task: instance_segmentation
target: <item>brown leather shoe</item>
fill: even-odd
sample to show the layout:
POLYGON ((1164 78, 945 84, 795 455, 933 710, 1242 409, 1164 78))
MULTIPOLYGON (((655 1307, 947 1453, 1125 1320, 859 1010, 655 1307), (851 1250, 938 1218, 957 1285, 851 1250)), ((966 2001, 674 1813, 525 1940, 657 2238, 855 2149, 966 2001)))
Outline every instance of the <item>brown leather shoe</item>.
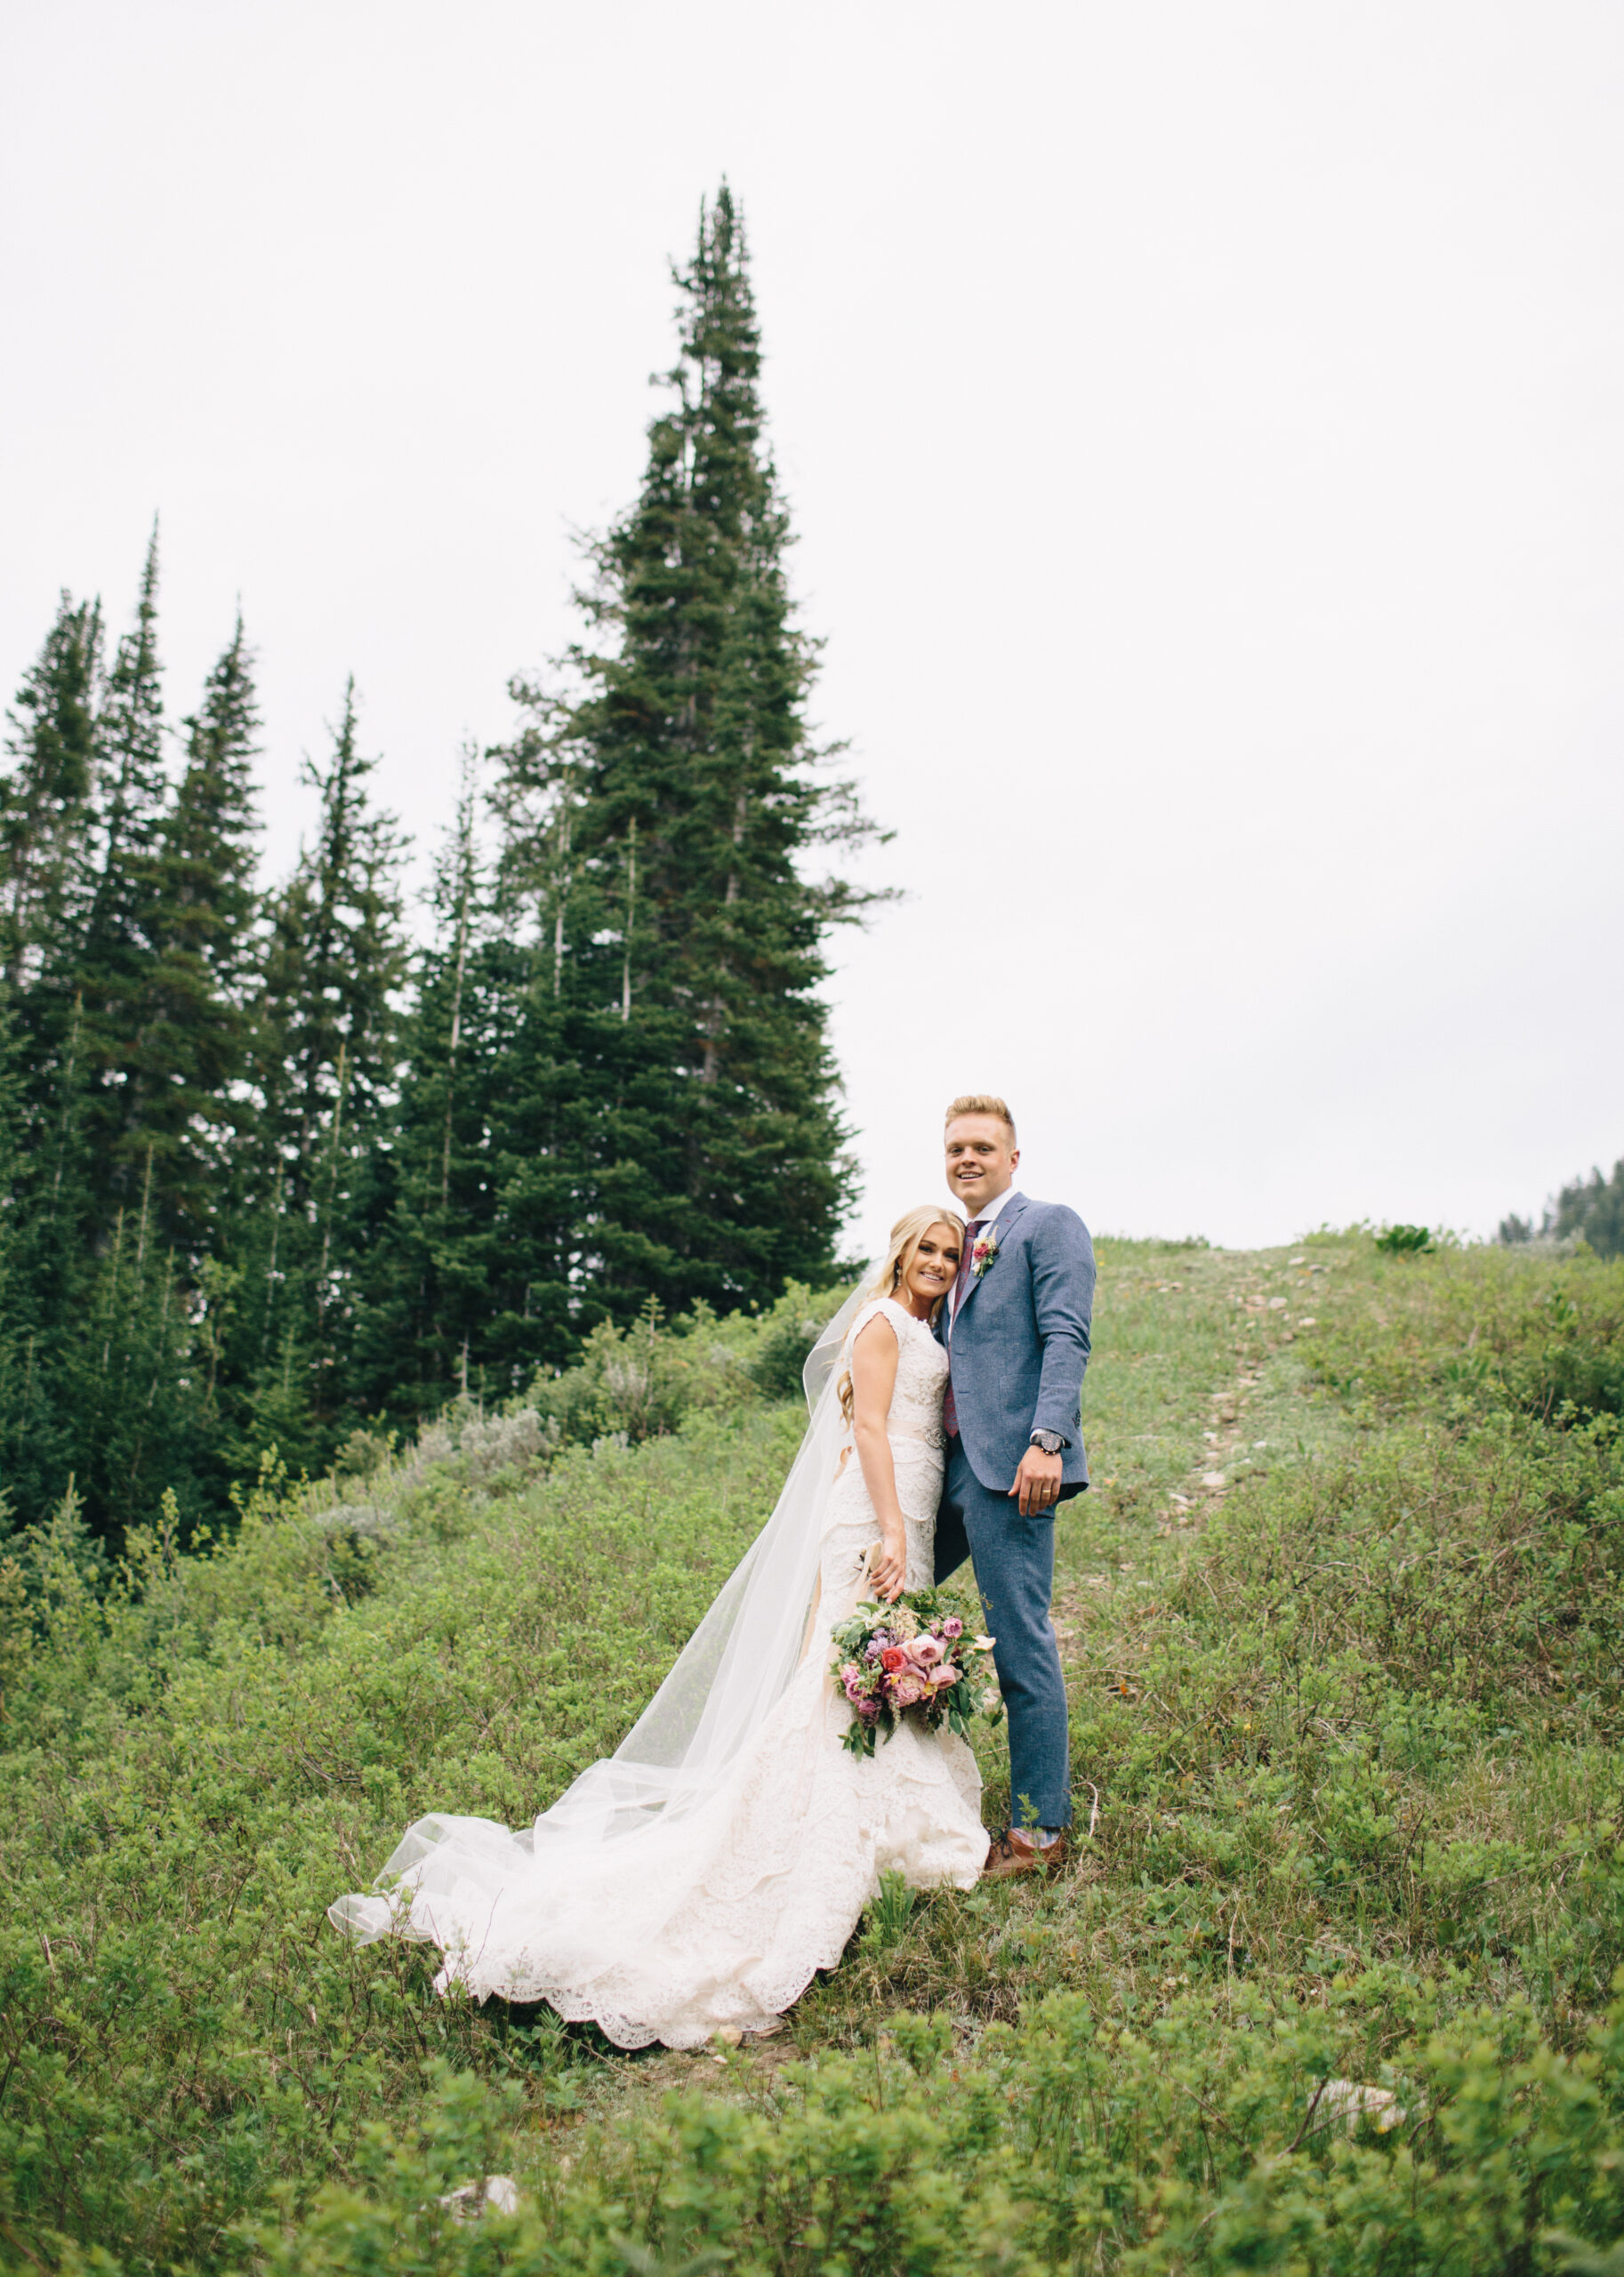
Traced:
POLYGON ((1000 1879, 1036 1872, 1051 1876, 1061 1870, 1067 1859, 1069 1845, 1067 1834, 1062 1830, 1050 1845, 1042 1846, 1020 1831, 1013 1829, 991 1842, 983 1872, 984 1878, 1000 1879))

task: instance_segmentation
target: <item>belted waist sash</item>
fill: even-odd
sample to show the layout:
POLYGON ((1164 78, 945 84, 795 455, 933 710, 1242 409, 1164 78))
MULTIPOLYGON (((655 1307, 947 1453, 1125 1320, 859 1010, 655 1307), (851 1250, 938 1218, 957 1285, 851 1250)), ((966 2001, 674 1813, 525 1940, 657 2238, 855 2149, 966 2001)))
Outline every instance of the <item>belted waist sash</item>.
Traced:
POLYGON ((902 1437, 939 1448, 945 1444, 945 1430, 940 1423, 929 1425, 914 1425, 899 1420, 888 1420, 888 1437, 902 1437))

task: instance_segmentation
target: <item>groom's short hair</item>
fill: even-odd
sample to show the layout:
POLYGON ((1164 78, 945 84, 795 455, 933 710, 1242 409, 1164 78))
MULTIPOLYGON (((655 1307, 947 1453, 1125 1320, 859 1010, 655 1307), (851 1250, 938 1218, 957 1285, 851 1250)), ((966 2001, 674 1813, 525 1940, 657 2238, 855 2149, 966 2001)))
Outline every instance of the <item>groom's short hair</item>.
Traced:
POLYGON ((1009 1106, 1001 1098, 988 1094, 966 1094, 954 1098, 946 1110, 945 1127, 961 1116, 974 1114, 993 1116, 1001 1121, 1008 1128, 1011 1148, 1017 1144, 1016 1125, 1009 1106))

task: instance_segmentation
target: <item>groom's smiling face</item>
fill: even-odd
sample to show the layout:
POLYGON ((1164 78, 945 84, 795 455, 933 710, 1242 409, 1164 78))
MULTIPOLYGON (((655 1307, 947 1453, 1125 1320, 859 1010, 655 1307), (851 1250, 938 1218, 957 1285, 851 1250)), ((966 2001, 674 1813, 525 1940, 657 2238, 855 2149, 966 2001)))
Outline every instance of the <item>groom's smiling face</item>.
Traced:
POLYGON ((945 1172, 949 1189, 972 1219, 1011 1186, 1020 1156, 1010 1130, 999 1116, 984 1114, 965 1114, 948 1123, 945 1134, 945 1172))

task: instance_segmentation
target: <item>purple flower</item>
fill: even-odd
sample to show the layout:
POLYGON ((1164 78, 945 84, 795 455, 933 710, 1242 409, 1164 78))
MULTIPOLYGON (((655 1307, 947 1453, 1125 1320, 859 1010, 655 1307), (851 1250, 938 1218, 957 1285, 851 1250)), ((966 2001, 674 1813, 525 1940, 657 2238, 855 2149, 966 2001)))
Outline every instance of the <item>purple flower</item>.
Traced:
POLYGON ((949 1615, 940 1623, 940 1633, 944 1637, 951 1639, 959 1637, 963 1632, 964 1624, 961 1619, 956 1616, 949 1615))

